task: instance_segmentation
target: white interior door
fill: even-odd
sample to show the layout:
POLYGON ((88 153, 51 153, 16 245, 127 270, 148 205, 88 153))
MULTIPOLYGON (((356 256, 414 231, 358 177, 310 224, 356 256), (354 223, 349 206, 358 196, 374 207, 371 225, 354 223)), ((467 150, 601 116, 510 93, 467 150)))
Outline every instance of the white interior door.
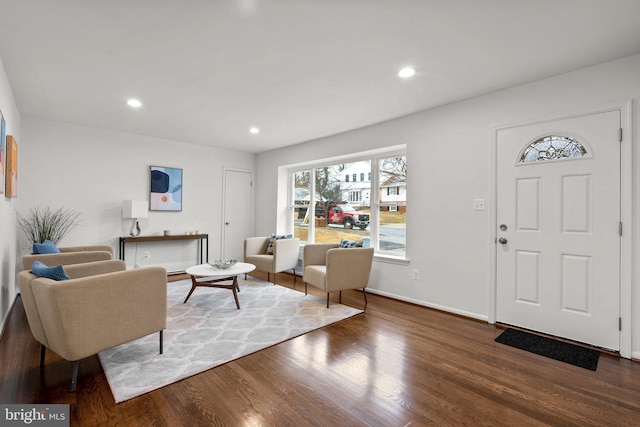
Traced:
POLYGON ((618 351, 620 344, 619 320, 620 312, 620 148, 618 132, 621 126, 620 111, 611 111, 566 119, 499 130, 497 137, 497 275, 496 321, 502 322, 618 351))
POLYGON ((225 259, 234 259, 243 260, 243 255, 244 241, 247 237, 251 237, 253 233, 252 223, 253 213, 253 173, 248 171, 229 169, 225 169, 224 174, 224 196, 223 204, 222 257, 225 259))

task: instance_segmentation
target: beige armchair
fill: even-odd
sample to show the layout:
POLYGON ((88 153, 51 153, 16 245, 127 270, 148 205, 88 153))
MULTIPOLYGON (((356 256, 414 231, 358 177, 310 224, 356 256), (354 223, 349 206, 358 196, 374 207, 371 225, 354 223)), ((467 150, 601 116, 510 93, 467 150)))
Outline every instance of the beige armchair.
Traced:
POLYGON ((42 262, 46 265, 51 266, 60 264, 67 265, 89 262, 110 260, 113 259, 113 248, 108 245, 92 245, 88 246, 82 246, 64 247, 58 248, 61 253, 45 254, 27 254, 22 257, 23 270, 30 270, 33 262, 37 260, 42 262))
POLYGON ((73 362, 71 392, 75 392, 79 360, 98 353, 104 350, 159 331, 159 350, 163 352, 163 331, 166 327, 167 296, 166 271, 160 267, 149 267, 126 271, 126 264, 119 259, 70 265, 63 268, 71 280, 59 281, 37 277, 27 270, 18 273, 18 282, 29 324, 34 338, 41 343, 40 365, 44 367, 45 348, 49 348, 65 359, 73 362))
POLYGON ((270 281, 270 273, 274 273, 273 283, 276 284, 276 273, 291 269, 293 270, 294 278, 294 286, 296 279, 295 269, 298 263, 299 253, 300 239, 296 238, 288 239, 282 239, 274 241, 274 248, 273 255, 266 254, 270 238, 268 237, 253 237, 245 239, 244 246, 244 262, 250 263, 256 265, 256 270, 268 273, 268 281, 270 281))
POLYGON ((307 284, 321 289, 327 293, 327 309, 329 305, 330 292, 340 291, 339 301, 341 302, 341 290, 362 288, 365 301, 365 309, 367 304, 366 289, 370 275, 374 252, 374 248, 339 248, 339 244, 307 244, 303 250, 303 279, 305 283, 305 294, 307 294, 307 284))

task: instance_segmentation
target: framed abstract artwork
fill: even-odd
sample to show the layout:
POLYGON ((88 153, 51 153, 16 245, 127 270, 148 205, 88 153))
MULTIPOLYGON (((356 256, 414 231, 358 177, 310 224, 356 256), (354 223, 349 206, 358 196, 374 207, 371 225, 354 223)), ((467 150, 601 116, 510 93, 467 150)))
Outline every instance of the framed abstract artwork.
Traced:
POLYGON ((149 211, 182 211, 182 183, 183 173, 182 169, 166 167, 150 166, 150 188, 149 211))
POLYGON ((5 196, 13 198, 17 197, 18 162, 18 146, 14 137, 8 134, 5 139, 6 143, 5 180, 5 196))

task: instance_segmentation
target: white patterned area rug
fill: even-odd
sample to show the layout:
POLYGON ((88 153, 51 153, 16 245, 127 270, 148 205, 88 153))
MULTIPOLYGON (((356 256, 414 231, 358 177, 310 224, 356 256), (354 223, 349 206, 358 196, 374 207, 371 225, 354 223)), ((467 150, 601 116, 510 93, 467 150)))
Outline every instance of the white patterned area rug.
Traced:
POLYGON ((187 303, 183 302, 191 286, 190 279, 168 284, 167 328, 164 332, 164 354, 159 355, 159 333, 153 334, 98 354, 116 402, 119 403, 220 365, 330 324, 358 314, 363 311, 333 302, 327 310, 326 300, 253 278, 243 281, 239 275, 240 291, 238 295, 241 309, 236 308, 232 292, 226 289, 200 287, 195 290, 187 303))

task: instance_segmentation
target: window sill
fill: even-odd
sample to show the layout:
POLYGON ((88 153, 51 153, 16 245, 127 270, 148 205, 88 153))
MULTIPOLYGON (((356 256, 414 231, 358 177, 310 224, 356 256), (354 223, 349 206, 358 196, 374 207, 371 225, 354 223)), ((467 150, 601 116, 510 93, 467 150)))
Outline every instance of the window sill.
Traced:
MULTIPOLYGON (((391 264, 402 265, 406 265, 404 266, 411 264, 409 259, 392 255, 380 253, 374 253, 374 261, 379 262, 391 264)), ((305 242, 301 242, 300 246, 299 265, 301 268, 302 262, 301 264, 303 249, 304 246, 309 243, 305 242)))
POLYGON ((392 264, 401 265, 405 265, 405 266, 410 264, 410 260, 409 259, 396 256, 389 255, 383 254, 374 254, 374 261, 392 264))

